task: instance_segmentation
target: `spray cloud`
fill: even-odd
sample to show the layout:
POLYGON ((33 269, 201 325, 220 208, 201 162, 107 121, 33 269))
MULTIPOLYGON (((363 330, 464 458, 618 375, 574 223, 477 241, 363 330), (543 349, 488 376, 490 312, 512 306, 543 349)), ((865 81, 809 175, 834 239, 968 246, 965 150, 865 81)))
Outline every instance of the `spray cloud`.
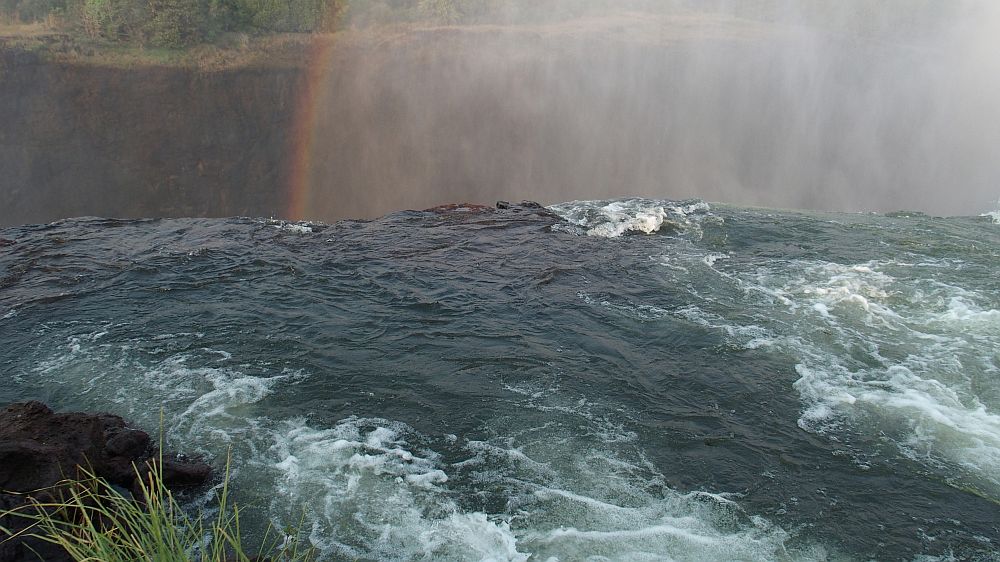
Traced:
POLYGON ((671 198, 693 197, 741 204, 854 211, 916 209, 936 214, 978 214, 1000 195, 1000 38, 1000 4, 986 0, 932 1, 735 0, 715 2, 660 2, 578 3, 570 18, 564 1, 527 14, 511 9, 481 24, 370 31, 379 37, 338 49, 329 64, 317 109, 304 219, 373 216, 401 208, 421 208, 445 202, 527 198, 543 202, 636 195, 671 198))

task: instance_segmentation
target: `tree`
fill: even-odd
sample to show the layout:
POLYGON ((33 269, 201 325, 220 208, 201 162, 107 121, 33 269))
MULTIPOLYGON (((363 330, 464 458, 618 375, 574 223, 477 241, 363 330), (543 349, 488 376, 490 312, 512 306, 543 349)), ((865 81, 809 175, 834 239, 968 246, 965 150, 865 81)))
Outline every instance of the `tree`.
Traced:
POLYGON ((456 5, 455 0, 419 0, 418 9, 422 16, 444 24, 453 24, 458 22, 461 18, 461 13, 456 5))
POLYGON ((100 37, 115 41, 131 39, 137 36, 146 16, 146 6, 144 2, 136 2, 132 0, 83 0, 75 9, 84 32, 92 38, 100 37))
POLYGON ((146 32, 151 43, 158 46, 177 48, 200 41, 204 36, 202 25, 207 19, 206 5, 200 0, 149 0, 149 17, 146 26, 146 32))

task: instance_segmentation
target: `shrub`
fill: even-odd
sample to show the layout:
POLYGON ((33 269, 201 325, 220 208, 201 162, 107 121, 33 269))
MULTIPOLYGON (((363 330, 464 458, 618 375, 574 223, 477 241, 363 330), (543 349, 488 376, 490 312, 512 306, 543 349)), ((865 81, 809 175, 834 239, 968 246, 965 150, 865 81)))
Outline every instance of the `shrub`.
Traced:
POLYGON ((342 12, 342 3, 332 0, 238 0, 237 9, 243 20, 252 27, 262 31, 285 32, 308 32, 332 30, 336 25, 342 12))
POLYGON ((418 7, 420 14, 424 17, 437 22, 447 24, 454 24, 461 20, 461 14, 454 0, 420 0, 418 7))
POLYGON ((146 34, 151 44, 158 46, 176 48, 200 41, 204 36, 202 25, 206 19, 207 13, 206 6, 199 0, 149 0, 149 17, 145 26, 146 34))
POLYGON ((104 38, 114 41, 127 40, 138 36, 143 23, 147 16, 146 5, 142 2, 136 2, 132 0, 75 0, 68 8, 72 20, 76 22, 85 34, 92 38, 104 38))
POLYGON ((32 23, 46 20, 50 14, 57 13, 65 11, 66 7, 65 0, 0 0, 0 16, 4 16, 8 20, 26 23, 32 23))

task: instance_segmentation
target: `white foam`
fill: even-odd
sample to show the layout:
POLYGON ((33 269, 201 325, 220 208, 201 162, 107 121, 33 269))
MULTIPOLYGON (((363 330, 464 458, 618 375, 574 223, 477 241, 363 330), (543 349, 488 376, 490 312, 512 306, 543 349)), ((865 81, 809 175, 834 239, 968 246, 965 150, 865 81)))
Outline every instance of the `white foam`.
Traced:
POLYGON ((992 211, 984 212, 981 216, 990 218, 993 224, 1000 224, 1000 200, 997 201, 998 209, 992 211))
POLYGON ((449 434, 434 442, 460 447, 465 457, 448 463, 429 446, 429 438, 398 422, 375 418, 347 418, 326 429, 314 428, 302 418, 270 425, 271 448, 260 451, 252 463, 259 488, 271 490, 270 506, 277 525, 298 521, 302 505, 311 543, 320 549, 322 558, 473 560, 520 561, 537 560, 719 560, 826 559, 827 551, 816 546, 788 552, 789 533, 762 519, 743 513, 737 501, 726 495, 703 493, 680 494, 664 485, 663 478, 641 454, 617 452, 620 447, 636 451, 616 435, 631 433, 616 422, 593 413, 591 403, 562 395, 548 383, 533 387, 529 384, 509 385, 520 407, 551 413, 541 426, 509 426, 511 420, 494 420, 488 426, 500 432, 495 438, 465 441, 449 434), (501 514, 463 508, 458 498, 470 495, 469 487, 481 494, 500 494, 508 508, 501 514), (578 432, 581 423, 590 429, 578 432))
POLYGON ((587 231, 588 235, 607 237, 618 237, 627 232, 640 232, 650 234, 659 231, 666 221, 668 216, 665 210, 659 206, 640 209, 626 209, 623 204, 615 202, 600 209, 609 221, 594 226, 587 231))
MULTIPOLYGON (((662 476, 650 470, 647 464, 636 464, 625 461, 607 449, 591 447, 585 456, 565 448, 583 445, 570 438, 550 440, 545 444, 525 444, 519 454, 529 458, 531 463, 504 466, 503 457, 482 463, 486 466, 502 466, 500 473, 533 492, 516 496, 519 514, 513 520, 519 545, 538 559, 666 560, 771 560, 786 554, 785 545, 789 535, 766 521, 743 514, 735 502, 706 501, 704 496, 679 494, 662 485, 662 476), (533 466, 548 466, 549 477, 534 473, 533 466)), ((819 549, 798 552, 789 559, 822 559, 819 549)))
POLYGON ((696 231, 699 220, 709 212, 710 208, 704 201, 696 200, 678 202, 662 200, 634 199, 624 199, 609 201, 574 201, 550 206, 549 209, 571 224, 582 228, 587 235, 611 238, 616 238, 629 233, 653 234, 665 228, 681 231, 688 230, 696 231))
POLYGON ((587 292, 580 291, 576 295, 587 304, 600 306, 615 313, 640 321, 654 321, 669 315, 669 311, 665 309, 652 305, 631 302, 620 299, 616 302, 608 298, 595 297, 587 292))
MULTIPOLYGON (((599 559, 717 560, 825 559, 825 551, 816 547, 788 553, 788 532, 742 512, 736 500, 709 493, 681 494, 664 485, 664 479, 636 446, 637 435, 619 421, 593 411, 597 406, 580 397, 561 395, 557 375, 497 385, 510 389, 514 409, 544 413, 541 424, 532 423, 533 416, 494 420, 485 426, 494 436, 466 441, 458 435, 425 436, 403 423, 386 419, 351 417, 326 425, 300 418, 281 420, 268 416, 267 402, 307 378, 303 373, 242 364, 237 354, 206 347, 148 358, 135 342, 116 342, 103 327, 71 337, 35 374, 74 390, 74 399, 104 409, 112 399, 118 411, 154 428, 159 415, 149 404, 163 405, 168 434, 182 442, 185 451, 200 451, 212 458, 231 448, 233 456, 233 500, 242 505, 268 506, 271 520, 279 529, 302 523, 309 542, 319 550, 321 559, 360 558, 375 560, 487 560, 502 561, 599 559), (446 462, 435 447, 446 447, 459 457, 446 462), (476 498, 493 494, 494 501, 480 502, 476 498)), ((263 529, 266 522, 252 520, 249 509, 243 524, 248 533, 263 529)))
MULTIPOLYGON (((799 260, 775 262, 725 279, 736 283, 743 296, 741 302, 767 329, 759 336, 777 348, 798 358, 796 388, 805 403, 799 423, 806 430, 839 434, 848 428, 869 430, 873 426, 903 453, 947 472, 949 477, 1000 498, 1000 404, 988 401, 1000 384, 1000 355, 989 350, 1000 350, 1000 312, 991 296, 936 281, 936 273, 921 273, 919 264, 884 261, 849 264, 799 260)), ((732 326, 733 322, 692 306, 676 312, 704 325, 723 330, 733 343, 750 348, 759 343, 732 326)))
POLYGON ((673 309, 672 314, 677 317, 682 318, 703 327, 723 332, 731 343, 749 349, 754 349, 772 345, 778 339, 771 331, 759 325, 754 324, 748 325, 741 325, 727 320, 720 315, 704 310, 695 305, 690 305, 673 309))
POLYGON ((182 338, 192 337, 200 339, 204 337, 204 334, 199 332, 182 332, 178 333, 159 334, 154 336, 149 339, 153 341, 172 340, 182 338))
POLYGON ((307 222, 292 222, 276 219, 268 219, 263 223, 275 228, 284 231, 296 234, 306 234, 313 233, 316 226, 315 224, 307 222))
POLYGON ((709 267, 713 267, 718 260, 722 259, 726 259, 730 257, 729 254, 711 253, 703 257, 703 262, 709 267))
MULTIPOLYGON (((68 390, 74 401, 73 408, 115 411, 146 427, 162 427, 169 437, 181 441, 186 452, 201 452, 213 457, 233 444, 237 444, 260 423, 255 406, 281 385, 298 383, 306 377, 303 373, 283 369, 275 373, 271 368, 234 365, 230 352, 205 347, 168 355, 162 348, 153 350, 155 358, 139 351, 142 342, 116 341, 107 337, 109 326, 68 337, 64 346, 52 349, 52 357, 38 361, 34 371, 36 376, 68 390), (160 418, 161 406, 165 415, 162 426, 160 418)), ((201 334, 163 334, 148 341, 190 340, 200 338, 201 334)))
POLYGON ((283 230, 295 233, 302 234, 312 233, 313 231, 312 226, 299 224, 286 224, 281 227, 283 230))
POLYGON ((303 505, 311 525, 310 539, 328 556, 362 556, 383 560, 434 558, 524 561, 529 555, 517 551, 515 538, 507 521, 481 512, 463 512, 443 487, 450 480, 436 453, 414 451, 407 439, 415 433, 404 424, 377 419, 347 418, 328 430, 312 429, 302 420, 289 421, 271 434, 275 442, 266 456, 278 460, 271 465, 277 472, 277 494, 271 506, 280 524, 297 515, 292 506, 303 505))
POLYGON ((947 308, 930 321, 934 322, 951 325, 965 330, 992 331, 1000 329, 1000 310, 994 309, 984 309, 971 302, 963 296, 954 296, 949 299, 947 308))

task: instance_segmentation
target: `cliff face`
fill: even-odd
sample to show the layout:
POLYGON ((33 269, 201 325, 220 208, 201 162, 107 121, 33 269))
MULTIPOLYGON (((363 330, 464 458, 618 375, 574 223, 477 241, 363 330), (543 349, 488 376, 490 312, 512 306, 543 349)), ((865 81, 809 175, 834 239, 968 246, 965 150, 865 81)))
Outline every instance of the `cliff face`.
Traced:
POLYGON ((994 78, 970 65, 950 65, 962 52, 945 50, 932 57, 911 46, 705 15, 654 16, 630 14, 535 26, 398 27, 293 38, 284 51, 257 43, 219 55, 249 57, 215 71, 156 64, 123 68, 93 62, 114 55, 100 52, 88 62, 53 62, 8 49, 0 57, 0 225, 86 215, 129 217, 250 215, 321 220, 374 217, 394 210, 420 208, 460 201, 533 200, 547 202, 632 196, 687 198, 776 207, 839 210, 895 210, 902 206, 937 214, 976 214, 995 201, 1000 169, 992 152, 1000 142, 1000 129, 982 125, 1000 113, 997 97, 980 96, 994 78))
POLYGON ((290 131, 294 113, 294 97, 302 73, 294 68, 246 68, 210 72, 162 66, 125 69, 105 66, 46 62, 26 51, 5 50, 0 57, 0 225, 51 221, 58 218, 89 215, 114 217, 271 215, 279 213, 290 131))

